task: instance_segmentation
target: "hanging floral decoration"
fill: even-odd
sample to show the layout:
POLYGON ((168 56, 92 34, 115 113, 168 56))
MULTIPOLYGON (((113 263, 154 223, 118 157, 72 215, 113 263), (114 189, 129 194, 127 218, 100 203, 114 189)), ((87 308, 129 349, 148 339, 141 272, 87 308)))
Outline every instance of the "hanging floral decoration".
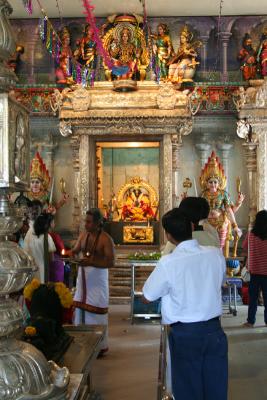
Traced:
MULTIPOLYGON (((40 37, 43 43, 48 51, 55 60, 56 64, 59 64, 61 50, 62 48, 62 43, 61 39, 52 24, 44 10, 42 9, 43 16, 40 18, 39 25, 39 29, 40 37)), ((92 71, 87 67, 81 64, 73 57, 69 56, 68 60, 67 71, 69 76, 72 76, 73 81, 84 86, 93 85, 94 81, 94 71, 92 71)))
POLYGON ((95 6, 91 4, 91 0, 83 0, 84 12, 84 13, 86 17, 86 21, 89 23, 91 28, 93 32, 94 39, 96 43, 98 54, 103 57, 104 62, 110 70, 113 66, 113 63, 108 53, 105 49, 103 45, 102 41, 100 37, 99 30, 96 25, 96 21, 95 17, 93 13, 95 6))
POLYGON ((32 15, 33 9, 32 4, 32 0, 22 0, 23 2, 24 7, 29 15, 32 15))

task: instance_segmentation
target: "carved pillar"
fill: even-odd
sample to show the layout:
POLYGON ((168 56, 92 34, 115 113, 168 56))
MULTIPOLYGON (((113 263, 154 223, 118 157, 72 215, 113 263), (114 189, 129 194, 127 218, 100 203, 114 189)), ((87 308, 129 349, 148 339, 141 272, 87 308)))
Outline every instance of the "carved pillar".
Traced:
POLYGON ((201 164, 202 169, 207 161, 207 160, 211 153, 211 145, 207 143, 197 143, 195 146, 199 152, 200 156, 201 164))
POLYGON ((180 162, 180 152, 182 145, 182 144, 179 140, 177 135, 173 135, 172 138, 172 206, 174 207, 178 207, 179 199, 179 193, 178 188, 180 176, 179 178, 179 171, 181 167, 180 162))
POLYGON ((78 136, 72 136, 70 142, 72 150, 72 158, 74 174, 74 181, 72 193, 74 205, 72 217, 73 215, 73 220, 72 224, 75 231, 78 232, 79 230, 81 218, 80 219, 81 214, 80 201, 79 203, 80 195, 80 170, 79 155, 79 151, 80 145, 78 136))
POLYGON ((267 140, 266 123, 260 128, 256 128, 255 130, 257 134, 258 140, 257 159, 258 193, 258 210, 267 209, 267 156, 266 158, 267 150, 267 140))
POLYGON ((222 45, 222 57, 223 55, 222 64, 222 81, 227 81, 228 79, 228 46, 229 40, 232 34, 231 32, 221 32, 220 35, 220 37, 222 45))
POLYGON ((84 134, 80 136, 79 156, 80 166, 80 198, 81 214, 84 215, 89 208, 90 206, 90 201, 89 180, 90 176, 89 169, 89 162, 90 164, 89 155, 89 136, 84 134))
MULTIPOLYGON (((219 143, 218 145, 217 143, 217 147, 221 152, 221 157, 224 170, 226 177, 230 176, 229 175, 229 153, 233 146, 233 144, 229 143, 219 143)), ((227 181, 227 189, 228 187, 228 179, 227 181)))
MULTIPOLYGON (((160 196, 159 200, 160 214, 160 218, 168 211, 172 209, 172 195, 173 191, 172 186, 172 144, 171 135, 165 134, 161 143, 160 154, 160 165, 161 167, 159 173, 159 178, 160 185, 159 189, 160 196)), ((160 224, 160 244, 164 244, 164 232, 160 224)))
POLYGON ((202 35, 201 34, 200 39, 202 43, 201 52, 201 66, 203 71, 206 72, 207 62, 207 46, 209 38, 209 35, 202 35))
POLYGON ((248 195, 247 195, 249 203, 249 225, 251 226, 255 218, 257 211, 257 151, 258 143, 247 143, 247 142, 242 144, 244 148, 246 163, 247 168, 248 172, 248 195))

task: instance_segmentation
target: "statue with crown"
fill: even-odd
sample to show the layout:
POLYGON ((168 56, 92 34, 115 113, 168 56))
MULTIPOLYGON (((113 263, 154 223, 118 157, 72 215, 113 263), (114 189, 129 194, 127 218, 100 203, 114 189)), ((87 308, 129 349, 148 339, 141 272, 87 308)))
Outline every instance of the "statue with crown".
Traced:
POLYGON ((180 33, 180 45, 176 53, 168 62, 169 69, 168 80, 173 83, 192 82, 196 71, 196 66, 200 63, 196 60, 198 56, 197 49, 202 46, 202 42, 198 40, 193 40, 193 33, 189 29, 185 24, 180 33))
POLYGON ((202 191, 202 197, 206 198, 210 206, 210 212, 208 217, 208 221, 217 231, 219 236, 221 248, 224 250, 224 254, 227 258, 229 255, 229 242, 234 239, 233 257, 236 257, 237 247, 238 241, 241 235, 241 231, 238 226, 235 218, 235 214, 241 206, 244 200, 244 196, 240 189, 240 178, 237 179, 237 187, 238 197, 236 203, 232 202, 229 195, 226 190, 227 179, 225 175, 224 170, 219 160, 214 151, 213 151, 207 162, 201 172, 200 180, 200 184, 202 191))
POLYGON ((38 151, 31 162, 30 171, 30 192, 28 192, 27 197, 31 200, 38 200, 42 203, 44 207, 49 207, 57 210, 67 202, 68 196, 65 190, 65 182, 61 179, 61 186, 62 198, 56 204, 52 204, 52 201, 54 185, 52 181, 51 192, 49 192, 50 183, 51 179, 49 173, 43 160, 38 151))
POLYGON ((136 15, 113 15, 108 17, 106 22, 102 27, 102 38, 103 46, 110 59, 110 65, 107 65, 104 60, 104 67, 106 79, 109 81, 114 81, 114 87, 118 90, 133 90, 136 86, 136 80, 145 80, 146 74, 146 70, 150 61, 144 32, 142 28, 143 22, 143 17, 136 15))

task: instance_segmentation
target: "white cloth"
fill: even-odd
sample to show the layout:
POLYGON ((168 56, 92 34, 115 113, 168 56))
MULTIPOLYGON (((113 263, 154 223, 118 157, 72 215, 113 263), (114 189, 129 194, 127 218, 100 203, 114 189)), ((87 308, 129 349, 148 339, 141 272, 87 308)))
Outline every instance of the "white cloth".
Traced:
MULTIPOLYGON (((109 287, 108 268, 97 268, 90 266, 84 268, 85 275, 86 293, 85 303, 90 306, 102 308, 108 308, 109 302, 109 287)), ((108 313, 103 314, 99 314, 83 310, 79 308, 75 308, 74 323, 76 325, 84 323, 90 325, 107 325, 106 333, 102 342, 101 349, 108 349, 108 313), (84 312, 84 319, 82 318, 84 312)), ((76 291, 74 297, 74 301, 83 302, 83 290, 82 271, 82 267, 79 267, 76 287, 76 291)))
MULTIPOLYGON (((84 267, 86 288, 86 296, 85 303, 92 306, 102 308, 107 308, 109 303, 109 295, 108 272, 108 268, 97 268, 90 266, 87 267, 84 267)), ((82 269, 83 268, 79 267, 75 294, 74 301, 83 302, 83 290, 82 273, 82 269)))
POLYGON ((149 301, 153 301, 159 298, 162 299, 161 311, 163 324, 171 324, 179 321, 185 323, 205 321, 218 316, 222 314, 221 295, 221 288, 223 281, 226 268, 225 260, 220 249, 214 247, 204 246, 200 246, 196 239, 192 239, 180 243, 171 254, 162 257, 156 267, 147 280, 143 288, 144 297, 149 301))
MULTIPOLYGON (((41 283, 44 283, 45 276, 44 271, 44 236, 43 234, 37 237, 34 232, 33 227, 30 227, 25 237, 24 244, 24 250, 32 256, 38 269, 34 274, 34 277, 40 280, 41 283)), ((49 253, 57 251, 55 245, 50 235, 48 235, 48 249, 49 253)))

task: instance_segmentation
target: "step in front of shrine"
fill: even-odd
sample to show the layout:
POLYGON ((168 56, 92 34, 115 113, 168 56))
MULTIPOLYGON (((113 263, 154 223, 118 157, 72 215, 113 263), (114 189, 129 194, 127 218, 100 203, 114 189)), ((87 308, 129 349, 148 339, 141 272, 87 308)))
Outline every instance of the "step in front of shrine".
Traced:
MULTIPOLYGON (((110 300, 110 304, 124 304, 130 302, 131 290, 131 264, 127 257, 119 255, 117 255, 115 266, 109 270, 109 278, 110 300)), ((136 271, 135 280, 135 288, 137 291, 141 291, 145 281, 153 269, 153 267, 148 267, 144 268, 140 268, 136 271)))

